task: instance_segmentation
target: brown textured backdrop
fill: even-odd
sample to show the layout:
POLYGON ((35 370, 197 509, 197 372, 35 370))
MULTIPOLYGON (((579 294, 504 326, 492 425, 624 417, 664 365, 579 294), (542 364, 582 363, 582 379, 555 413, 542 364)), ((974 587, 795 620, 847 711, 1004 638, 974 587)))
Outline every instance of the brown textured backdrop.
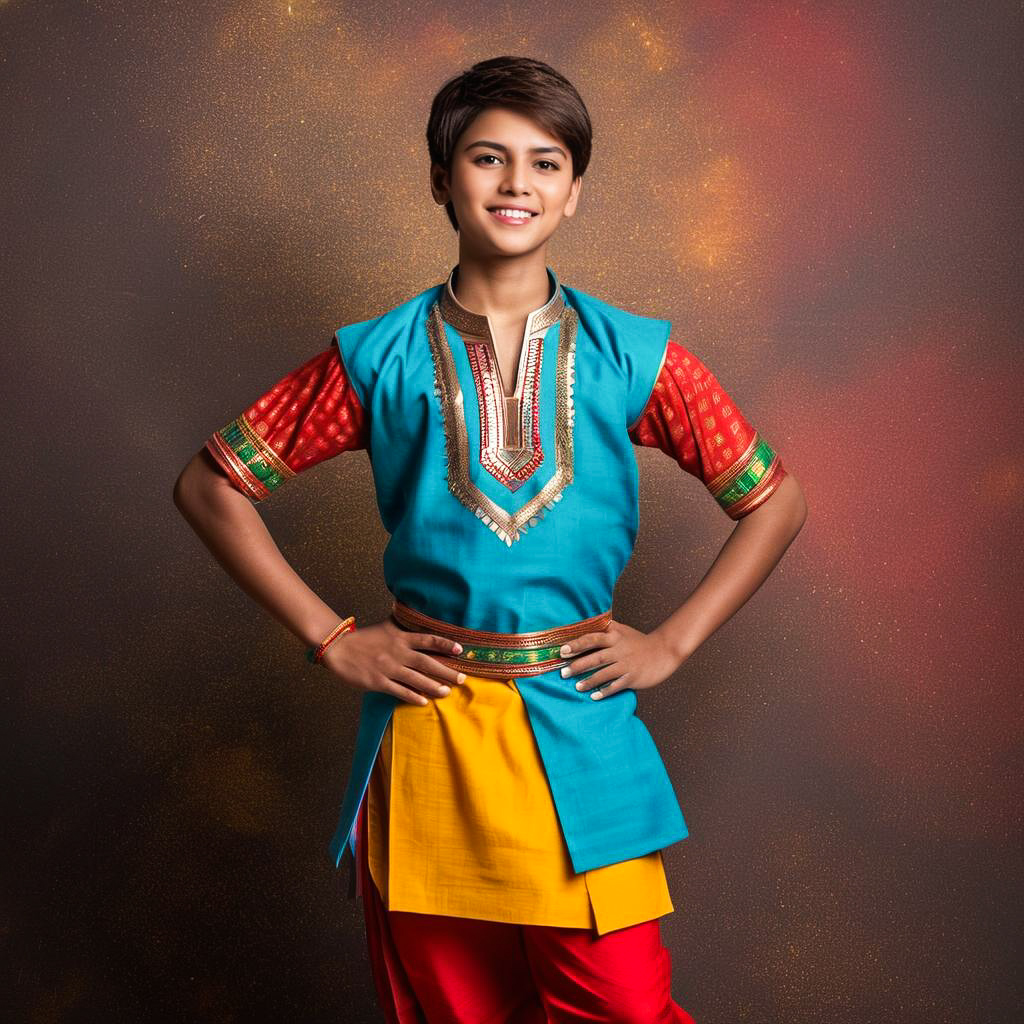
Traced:
MULTIPOLYGON (((441 279, 455 259, 455 238, 428 192, 424 130, 430 97, 445 78, 478 59, 512 51, 547 59, 577 83, 595 119, 595 152, 578 215, 557 237, 551 261, 564 281, 632 310, 674 320, 675 336, 704 357, 804 484, 812 513, 773 579, 673 677, 640 703, 676 783, 692 836, 666 852, 676 913, 663 919, 677 997, 702 1024, 1014 1023, 1021 1018, 1021 599, 1020 317, 1022 14, 1019 3, 596 3, 589 5, 447 3, 0 1, 2 358, 9 459, 5 490, 3 865, 0 942, 6 1020, 31 1022, 135 1020, 359 1022, 377 1020, 359 912, 326 857, 354 739, 358 696, 307 670, 299 645, 242 594, 209 557, 170 503, 173 478, 206 437, 282 374, 325 346, 336 326, 373 316, 441 279)), ((384 543, 365 452, 321 465, 261 507, 285 554, 337 610, 375 621, 388 612, 378 564, 384 543)), ((616 595, 615 614, 641 629, 656 626, 696 585, 732 526, 703 488, 657 451, 643 450, 640 542, 616 595)))

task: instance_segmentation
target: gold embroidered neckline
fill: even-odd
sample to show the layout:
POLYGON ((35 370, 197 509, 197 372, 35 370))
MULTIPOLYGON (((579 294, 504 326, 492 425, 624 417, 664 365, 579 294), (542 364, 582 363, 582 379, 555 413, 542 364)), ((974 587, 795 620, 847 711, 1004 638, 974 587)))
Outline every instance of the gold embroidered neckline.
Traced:
MULTIPOLYGON (((470 468, 470 447, 462 391, 453 356, 447 341, 439 299, 433 305, 426 321, 435 370, 434 393, 440 402, 445 438, 446 475, 449 491, 507 546, 521 539, 527 528, 536 526, 561 499, 574 474, 574 405, 575 357, 578 317, 574 309, 566 304, 558 315, 563 316, 557 349, 555 370, 554 427, 555 469, 541 489, 514 512, 510 512, 493 500, 473 481, 470 468)), ((523 468, 518 483, 513 480, 519 467, 506 467, 505 481, 513 491, 543 461, 542 452, 540 457, 523 468)), ((513 453, 496 440, 481 444, 481 455, 499 457, 513 453)), ((536 423, 536 391, 532 391, 532 422, 536 423)), ((495 466, 485 457, 485 468, 496 476, 495 466)), ((482 424, 489 419, 485 405, 481 417, 482 424)))
POLYGON ((556 274, 550 267, 546 268, 552 288, 552 295, 545 304, 529 313, 526 322, 514 388, 511 394, 505 391, 498 364, 497 354, 489 317, 469 310, 460 303, 454 294, 453 285, 458 269, 457 263, 450 272, 440 296, 439 307, 443 319, 465 338, 478 339, 486 341, 500 384, 501 397, 507 399, 521 398, 530 340, 560 320, 565 308, 563 293, 556 274))

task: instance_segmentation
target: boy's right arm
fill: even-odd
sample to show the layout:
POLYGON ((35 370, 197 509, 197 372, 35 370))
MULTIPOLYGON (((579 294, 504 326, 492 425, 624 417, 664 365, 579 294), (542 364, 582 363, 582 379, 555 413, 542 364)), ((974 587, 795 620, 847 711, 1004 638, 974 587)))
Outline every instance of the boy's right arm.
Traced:
MULTIPOLYGON (((310 589, 283 556, 253 502, 264 499, 280 482, 335 454, 365 446, 361 411, 334 346, 282 379, 242 416, 211 436, 206 445, 192 457, 175 482, 172 495, 176 507, 225 570, 243 590, 307 647, 317 645, 342 618, 310 589), (266 473, 269 463, 282 472, 272 476, 266 473), (345 410, 340 430, 338 424, 338 408, 345 410), (266 459, 253 458, 253 445, 266 459)), ((388 692, 410 703, 427 704, 424 694, 443 696, 447 691, 438 680, 458 683, 465 677, 428 655, 429 650, 450 656, 456 647, 447 638, 403 630, 390 619, 346 633, 328 647, 321 663, 345 682, 358 688, 388 692)))
POLYGON ((283 556, 253 503, 235 488, 207 450, 203 447, 187 464, 174 486, 173 499, 182 515, 221 565, 238 585, 307 646, 317 645, 341 618, 306 585, 283 556))

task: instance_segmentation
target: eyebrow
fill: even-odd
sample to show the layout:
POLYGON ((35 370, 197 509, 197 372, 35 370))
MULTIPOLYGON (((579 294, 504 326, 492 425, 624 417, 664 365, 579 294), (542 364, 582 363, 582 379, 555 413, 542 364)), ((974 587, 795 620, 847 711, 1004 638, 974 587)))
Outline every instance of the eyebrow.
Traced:
MULTIPOLYGON (((509 151, 508 147, 496 142, 488 140, 478 140, 468 144, 465 148, 467 151, 472 148, 478 146, 484 146, 497 149, 507 154, 509 151)), ((563 148, 556 146, 539 146, 530 148, 531 153, 555 152, 560 153, 564 158, 569 159, 563 148)))

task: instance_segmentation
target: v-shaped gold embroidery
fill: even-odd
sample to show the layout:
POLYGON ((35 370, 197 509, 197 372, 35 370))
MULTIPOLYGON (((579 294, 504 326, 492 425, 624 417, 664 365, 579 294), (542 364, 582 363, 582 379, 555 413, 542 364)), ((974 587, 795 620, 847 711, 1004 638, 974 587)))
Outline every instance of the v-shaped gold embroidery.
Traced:
POLYGON ((496 353, 489 316, 470 311, 460 303, 454 293, 458 269, 457 264, 451 271, 439 297, 441 317, 457 331, 465 345, 478 401, 480 431, 479 460, 484 469, 512 492, 516 491, 545 460, 540 435, 540 402, 543 341, 546 331, 560 320, 565 305, 562 291, 555 272, 547 267, 548 279, 553 286, 551 296, 544 305, 531 312, 527 318, 513 392, 506 393, 496 353))
POLYGON ((435 394, 440 400, 445 437, 448 488, 451 492, 503 541, 509 546, 543 518, 545 509, 552 509, 573 477, 573 435, 574 415, 573 394, 575 349, 578 321, 576 310, 562 304, 559 310, 561 321, 556 358, 555 413, 555 448, 556 468, 551 478, 538 493, 514 513, 507 512, 487 496, 469 478, 470 453, 462 390, 448 341, 439 302, 435 301, 428 315, 427 328, 435 369, 435 394))

